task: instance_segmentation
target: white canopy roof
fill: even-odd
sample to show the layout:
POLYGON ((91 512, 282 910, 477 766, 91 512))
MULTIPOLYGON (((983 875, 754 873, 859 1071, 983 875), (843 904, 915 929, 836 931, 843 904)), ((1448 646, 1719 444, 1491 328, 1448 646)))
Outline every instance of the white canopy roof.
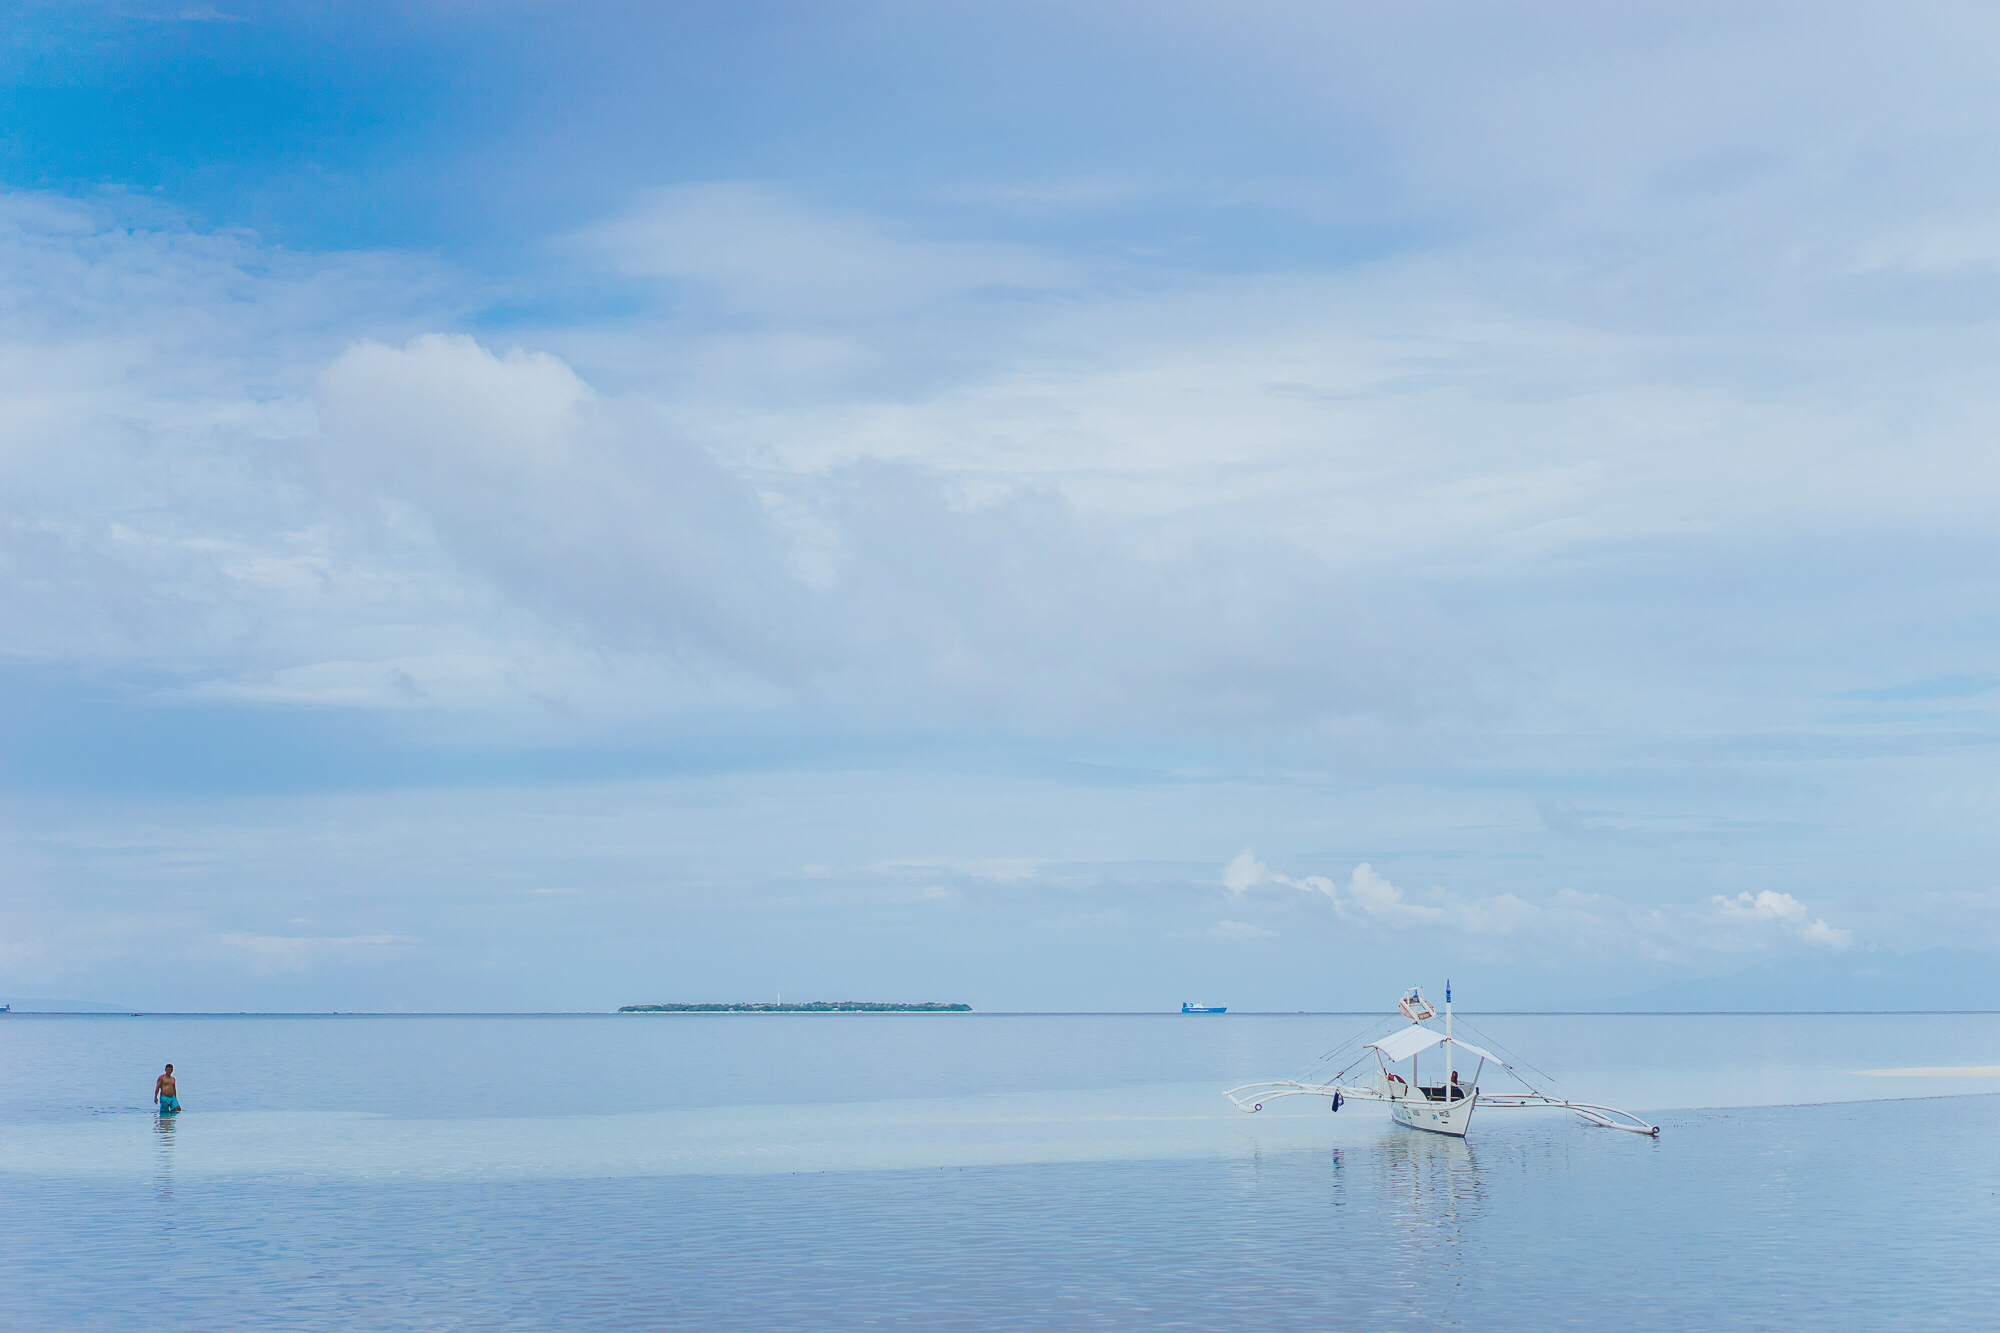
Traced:
MULTIPOLYGON (((1366 1044, 1382 1053, 1383 1057, 1393 1063, 1405 1060, 1443 1042, 1446 1036, 1441 1032, 1415 1023, 1378 1041, 1366 1044)), ((1472 1044, 1453 1037, 1452 1044, 1482 1059, 1504 1064, 1500 1058, 1472 1044)))

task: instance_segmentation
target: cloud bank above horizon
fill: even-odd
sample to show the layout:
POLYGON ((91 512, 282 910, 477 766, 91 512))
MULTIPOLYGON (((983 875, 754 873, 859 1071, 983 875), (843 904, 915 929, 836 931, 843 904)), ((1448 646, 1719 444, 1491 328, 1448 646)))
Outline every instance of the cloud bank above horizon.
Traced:
POLYGON ((1185 991, 1273 1008, 1352 1006, 1448 965, 1511 1002, 1591 1002, 1749 966, 1949 947, 1996 951, 1993 744, 2000 734, 1991 337, 2000 315, 2000 176, 1987 127, 2000 83, 1976 56, 1994 21, 1967 8, 1805 10, 1275 7, 1248 24, 1219 6, 813 10, 778 5, 713 16, 604 4, 562 23, 533 5, 417 10, 336 32, 303 6, 249 6, 228 25, 85 7, 36 7, 3 67, 21 118, 0 197, 0 594, 10 746, 0 949, 9 991, 166 1004, 122 989, 141 955, 199 975, 200 1007, 563 1008, 814 991, 1033 1007, 1164 1007, 1185 991), (142 130, 64 131, 148 111, 142 130), (1359 952, 1329 996, 1319 962, 1359 952))

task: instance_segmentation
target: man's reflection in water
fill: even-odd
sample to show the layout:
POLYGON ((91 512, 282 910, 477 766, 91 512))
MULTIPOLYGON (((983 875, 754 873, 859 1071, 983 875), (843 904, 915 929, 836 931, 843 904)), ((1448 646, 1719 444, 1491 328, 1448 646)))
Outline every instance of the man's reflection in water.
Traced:
POLYGON ((154 1117, 153 1126, 156 1148, 154 1179, 157 1198, 162 1207, 162 1218, 165 1230, 171 1232, 174 1228, 173 1169, 178 1117, 154 1117))

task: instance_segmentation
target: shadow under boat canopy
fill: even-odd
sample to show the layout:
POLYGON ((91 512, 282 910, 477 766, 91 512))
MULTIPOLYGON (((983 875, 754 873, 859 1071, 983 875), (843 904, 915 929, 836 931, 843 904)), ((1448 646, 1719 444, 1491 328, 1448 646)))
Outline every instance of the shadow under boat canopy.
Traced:
MULTIPOLYGON (((1424 1020, 1436 1017, 1436 1009, 1423 999, 1421 988, 1413 988, 1397 1005, 1411 1025, 1363 1045, 1351 1061, 1330 1078, 1308 1081, 1297 1079, 1264 1081, 1232 1089, 1224 1094, 1239 1110, 1254 1114, 1276 1098, 1298 1096, 1329 1098, 1335 1111, 1348 1100, 1386 1102, 1393 1120, 1410 1128, 1461 1138, 1466 1137, 1474 1108, 1570 1110, 1590 1124, 1657 1137, 1660 1128, 1620 1109, 1557 1097, 1536 1087, 1506 1060, 1481 1047, 1453 1037, 1450 990, 1447 985, 1443 1031, 1427 1026, 1424 1020), (1484 1093, 1479 1077, 1490 1062, 1521 1086, 1519 1092, 1484 1093), (1422 1055, 1443 1046, 1436 1084, 1425 1087, 1419 1076, 1422 1055), (1460 1083, 1452 1063, 1454 1050, 1478 1059, 1469 1087, 1460 1083), (1349 1081, 1356 1068, 1372 1059, 1378 1068, 1373 1079, 1349 1081), (1411 1070, 1407 1079, 1391 1067, 1407 1062, 1411 1070)), ((1322 1068, 1341 1053, 1337 1051, 1321 1062, 1322 1068)))

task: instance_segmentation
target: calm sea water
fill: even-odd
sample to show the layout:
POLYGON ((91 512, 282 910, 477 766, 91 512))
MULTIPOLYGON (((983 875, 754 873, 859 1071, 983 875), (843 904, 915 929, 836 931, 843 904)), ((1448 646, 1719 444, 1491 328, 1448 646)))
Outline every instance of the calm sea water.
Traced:
POLYGON ((1297 1073, 1369 1022, 1353 1015, 1080 1016, 12 1017, 0 1020, 4 1294, 10 1329, 129 1329, 154 1320, 199 1329, 1340 1329, 1366 1327, 1981 1328, 1993 1325, 2000 1212, 2000 1078, 1868 1071, 2000 1066, 2000 1016, 1474 1017, 1468 1035, 1518 1052, 1578 1097, 1644 1110, 1664 1128, 1657 1142, 1540 1113, 1481 1112, 1466 1143, 1393 1128, 1381 1108, 1296 1101, 1243 1117, 1218 1096, 1230 1084, 1297 1073), (152 1075, 175 1061, 187 1110, 176 1122, 150 1115, 152 1075))

